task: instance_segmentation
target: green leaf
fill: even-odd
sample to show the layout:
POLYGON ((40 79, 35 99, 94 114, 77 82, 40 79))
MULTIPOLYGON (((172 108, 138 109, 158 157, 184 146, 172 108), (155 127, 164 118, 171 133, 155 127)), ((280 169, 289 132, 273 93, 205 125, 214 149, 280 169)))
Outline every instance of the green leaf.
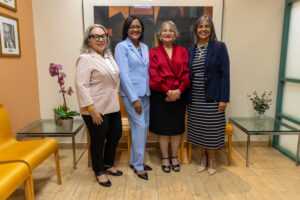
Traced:
POLYGON ((69 111, 71 112, 67 112, 67 117, 71 117, 80 115, 78 112, 74 111, 69 111))

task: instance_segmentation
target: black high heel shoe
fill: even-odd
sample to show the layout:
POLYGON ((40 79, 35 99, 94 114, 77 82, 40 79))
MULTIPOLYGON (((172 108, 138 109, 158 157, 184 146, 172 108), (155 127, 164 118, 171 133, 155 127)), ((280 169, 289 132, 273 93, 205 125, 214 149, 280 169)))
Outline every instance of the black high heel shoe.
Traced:
MULTIPOLYGON (((171 166, 169 165, 163 165, 162 163, 161 167, 162 165, 162 171, 164 171, 166 173, 170 173, 171 169, 171 166), (167 169, 169 170, 166 170, 167 169)), ((166 158, 162 158, 162 160, 170 160, 170 157, 166 158)))
POLYGON ((170 162, 172 167, 172 170, 175 172, 179 172, 180 170, 180 166, 179 161, 177 157, 178 156, 173 156, 175 157, 171 156, 170 162), (172 161, 172 159, 175 159, 176 158, 178 162, 178 164, 174 164, 173 166, 172 161), (179 169, 174 169, 177 168, 179 169))

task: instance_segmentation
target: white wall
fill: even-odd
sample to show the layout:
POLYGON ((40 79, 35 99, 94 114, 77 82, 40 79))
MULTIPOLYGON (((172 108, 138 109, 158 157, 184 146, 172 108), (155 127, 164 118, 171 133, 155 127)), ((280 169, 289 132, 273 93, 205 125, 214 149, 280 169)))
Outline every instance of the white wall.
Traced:
MULTIPOLYGON (((59 92, 59 86, 57 82, 57 77, 50 77, 48 70, 49 64, 50 62, 62 64, 67 75, 65 82, 66 86, 71 86, 74 90, 75 63, 79 53, 83 37, 82 11, 81 8, 82 4, 80 0, 32 0, 34 21, 34 28, 36 43, 37 60, 39 84, 41 118, 53 118, 53 113, 52 108, 62 104, 63 102, 62 96, 59 92)), ((67 105, 70 109, 79 111, 75 93, 71 96, 66 96, 67 105)), ((85 141, 83 133, 79 133, 76 138, 76 141, 85 141)), ((71 142, 70 138, 59 138, 60 143, 61 141, 71 142)))
MULTIPOLYGON (((280 51, 284 10, 284 0, 224 0, 224 10, 223 39, 227 45, 231 61, 231 102, 228 107, 227 113, 227 117, 250 116, 255 115, 245 94, 256 90, 259 92, 272 90, 274 102, 270 110, 265 113, 269 116, 274 116, 275 112, 275 103, 280 56, 280 51)), ((75 62, 78 55, 82 39, 82 29, 83 25, 82 21, 81 0, 32 0, 33 5, 37 58, 38 67, 41 115, 42 118, 51 118, 53 114, 51 108, 63 102, 58 92, 58 86, 55 79, 49 77, 48 70, 48 63, 53 62, 63 64, 68 77, 66 80, 67 84, 74 86, 74 76, 75 62)), ((69 97, 67 97, 68 105, 73 109, 77 109, 77 102, 75 96, 69 97)), ((235 128, 234 140, 245 140, 246 136, 235 128)), ((253 137, 253 140, 267 140, 267 137, 253 137)), ((84 137, 80 135, 78 140, 84 141, 84 137)))
MULTIPOLYGON (((237 117, 241 116, 245 117, 254 115, 254 111, 251 107, 250 102, 245 95, 255 90, 259 92, 268 91, 273 91, 272 100, 273 98, 273 104, 270 109, 264 114, 274 117, 276 105, 277 84, 279 69, 280 53, 285 0, 225 0, 223 34, 223 40, 226 42, 230 57, 231 65, 231 101, 227 112, 227 116, 232 117, 237 117)), ((236 128, 234 130, 234 140, 245 140, 247 137, 236 128)), ((267 140, 268 136, 254 136, 250 140, 267 140)))

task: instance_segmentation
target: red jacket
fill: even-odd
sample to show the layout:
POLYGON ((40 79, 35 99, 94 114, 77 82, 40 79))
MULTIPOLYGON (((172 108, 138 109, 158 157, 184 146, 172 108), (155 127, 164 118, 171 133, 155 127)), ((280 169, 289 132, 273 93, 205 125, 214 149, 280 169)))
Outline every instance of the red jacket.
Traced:
POLYGON ((185 48, 173 45, 172 56, 171 61, 168 56, 168 55, 163 46, 163 44, 159 45, 161 46, 151 49, 150 52, 149 74, 150 80, 150 88, 155 91, 162 92, 166 94, 169 90, 179 89, 182 93, 186 91, 190 86, 189 69, 187 64, 188 62, 188 54, 185 48))

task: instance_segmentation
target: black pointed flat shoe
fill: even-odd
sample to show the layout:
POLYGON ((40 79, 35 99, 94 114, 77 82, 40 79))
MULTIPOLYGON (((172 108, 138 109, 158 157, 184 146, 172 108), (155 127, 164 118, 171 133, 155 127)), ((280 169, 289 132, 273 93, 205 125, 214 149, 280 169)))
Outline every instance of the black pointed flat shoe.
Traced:
MULTIPOLYGON (((145 171, 149 171, 153 169, 148 165, 145 165, 144 163, 144 169, 145 171)), ((133 165, 130 165, 130 168, 133 169, 134 169, 133 165)))
POLYGON ((153 169, 148 165, 145 165, 144 163, 144 170, 149 171, 153 169))
POLYGON ((137 175, 139 178, 146 180, 148 180, 148 174, 146 172, 142 174, 138 174, 136 169, 135 171, 134 169, 134 171, 137 175))
POLYGON ((110 180, 109 180, 105 182, 100 182, 97 177, 96 175, 96 179, 98 183, 102 186, 106 187, 110 187, 111 185, 111 184, 110 180))
POLYGON ((123 175, 123 172, 118 170, 115 171, 117 172, 106 171, 108 175, 109 174, 115 176, 119 176, 123 175))

